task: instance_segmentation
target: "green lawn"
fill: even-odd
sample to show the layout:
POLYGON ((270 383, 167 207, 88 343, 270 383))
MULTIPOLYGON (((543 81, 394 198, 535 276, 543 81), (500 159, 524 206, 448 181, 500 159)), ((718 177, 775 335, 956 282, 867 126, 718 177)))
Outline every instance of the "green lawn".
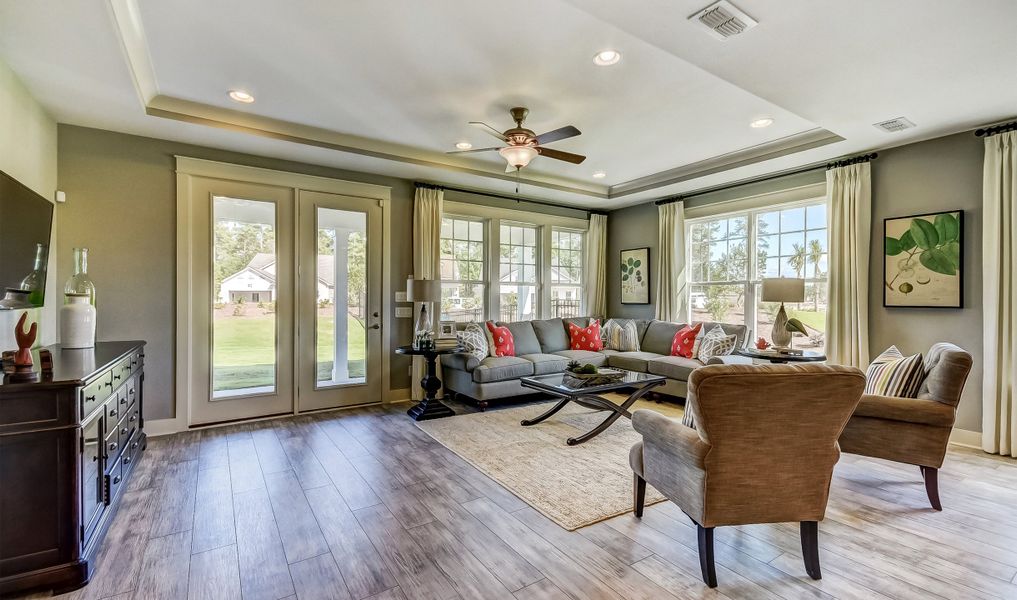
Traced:
MULTIPOLYGON (((218 317, 214 322, 213 389, 217 391, 222 390, 272 385, 274 377, 274 333, 275 319, 273 314, 254 317, 218 317)), ((334 349, 333 320, 331 315, 319 315, 317 326, 318 331, 317 368, 319 382, 330 379, 334 349)), ((348 324, 348 352, 350 377, 364 377, 365 334, 363 326, 351 317, 348 324)), ((289 358, 289 352, 283 352, 284 361, 289 358)))
POLYGON ((817 311, 789 310, 789 318, 796 318, 808 327, 820 332, 824 332, 826 323, 826 311, 817 311))

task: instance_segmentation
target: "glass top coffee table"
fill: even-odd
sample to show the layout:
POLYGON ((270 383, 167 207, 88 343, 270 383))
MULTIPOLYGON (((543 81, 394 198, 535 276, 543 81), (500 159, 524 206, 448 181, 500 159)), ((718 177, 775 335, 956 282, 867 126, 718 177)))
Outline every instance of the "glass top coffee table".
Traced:
POLYGON ((597 436, 613 424, 620 417, 632 418, 628 410, 636 401, 652 389, 665 383, 665 377, 661 376, 618 369, 612 369, 623 373, 622 377, 614 381, 594 385, 586 380, 573 377, 566 373, 524 377, 519 380, 522 386, 550 394, 562 399, 543 414, 534 418, 521 421, 521 426, 530 426, 540 423, 555 414, 570 402, 592 409, 611 412, 603 422, 590 431, 577 437, 567 439, 566 443, 571 446, 583 443, 597 436), (618 391, 629 388, 635 388, 624 402, 619 404, 600 395, 605 393, 618 391))

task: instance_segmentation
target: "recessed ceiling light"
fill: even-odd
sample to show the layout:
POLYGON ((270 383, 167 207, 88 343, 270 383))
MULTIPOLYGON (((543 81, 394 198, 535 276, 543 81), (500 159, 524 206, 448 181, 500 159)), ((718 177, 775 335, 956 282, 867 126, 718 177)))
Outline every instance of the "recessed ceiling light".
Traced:
POLYGON ((237 102, 246 103, 254 103, 254 96, 248 92, 243 90, 235 89, 229 91, 228 94, 231 99, 237 102))
POLYGON ((464 141, 463 141, 455 143, 455 147, 460 150, 468 150, 472 148, 473 147, 471 143, 464 141))
POLYGON ((601 179, 606 177, 606 173, 603 171, 597 171, 592 174, 593 179, 594 178, 601 179))
POLYGON ((594 63, 599 66, 606 66, 613 65, 619 62, 621 58, 621 54, 615 50, 604 50, 597 53, 594 57, 594 63))
POLYGON ((764 128, 769 126, 774 123, 774 119, 769 117, 764 117, 753 120, 749 123, 752 128, 764 128))

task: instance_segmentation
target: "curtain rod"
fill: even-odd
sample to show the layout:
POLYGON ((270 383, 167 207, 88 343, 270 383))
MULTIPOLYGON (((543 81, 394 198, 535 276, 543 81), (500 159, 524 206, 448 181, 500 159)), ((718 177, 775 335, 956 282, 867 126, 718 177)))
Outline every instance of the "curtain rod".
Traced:
POLYGON ((828 170, 835 168, 871 161, 878 157, 878 153, 871 153, 827 163, 820 163, 794 169, 776 172, 766 175, 749 178, 705 188, 687 193, 669 197, 655 201, 654 204, 658 206, 667 204, 706 194, 735 188, 747 185, 796 175, 823 169, 828 170))
POLYGON ((977 129, 974 134, 979 137, 986 137, 995 135, 1006 132, 1017 130, 1017 121, 1013 121, 1011 122, 984 128, 977 129))
POLYGON ((414 182, 415 187, 426 189, 434 189, 459 192, 482 196, 528 203, 544 206, 585 212, 588 214, 607 215, 607 212, 593 209, 586 209, 536 200, 516 197, 494 193, 428 183, 424 182, 414 182))

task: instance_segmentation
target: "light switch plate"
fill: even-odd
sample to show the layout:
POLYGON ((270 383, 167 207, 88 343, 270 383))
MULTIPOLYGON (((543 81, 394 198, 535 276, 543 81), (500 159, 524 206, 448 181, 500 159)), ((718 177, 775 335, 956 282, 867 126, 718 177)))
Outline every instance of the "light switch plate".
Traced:
POLYGON ((397 291, 395 295, 395 301, 398 302, 407 302, 407 293, 404 291, 397 291))
POLYGON ((412 307, 396 307, 395 314, 396 318, 412 318, 412 307))

